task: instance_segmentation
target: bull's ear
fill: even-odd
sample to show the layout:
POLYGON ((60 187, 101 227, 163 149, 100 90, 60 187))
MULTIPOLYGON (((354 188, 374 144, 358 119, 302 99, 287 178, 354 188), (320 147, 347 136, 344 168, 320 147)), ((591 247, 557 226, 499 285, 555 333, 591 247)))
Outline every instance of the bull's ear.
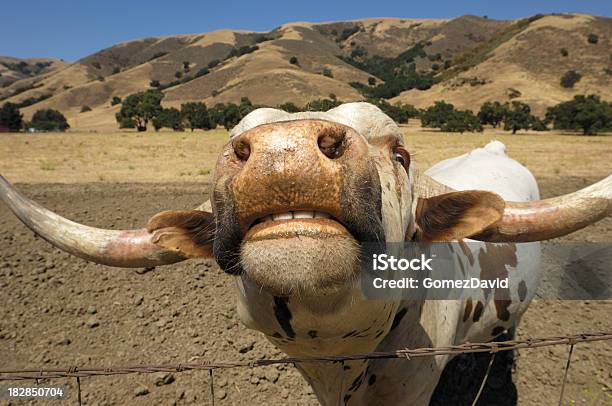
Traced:
POLYGON ((500 221, 503 215, 505 204, 504 200, 497 194, 485 191, 471 190, 453 192, 427 198, 419 199, 417 203, 415 217, 418 228, 416 238, 425 241, 451 241, 469 237, 480 233, 500 221))
POLYGON ((214 219, 212 213, 198 210, 184 210, 182 211, 166 211, 158 213, 150 219, 147 225, 147 229, 152 235, 152 242, 159 246, 169 250, 176 251, 186 258, 195 258, 200 257, 211 258, 215 229, 214 219))

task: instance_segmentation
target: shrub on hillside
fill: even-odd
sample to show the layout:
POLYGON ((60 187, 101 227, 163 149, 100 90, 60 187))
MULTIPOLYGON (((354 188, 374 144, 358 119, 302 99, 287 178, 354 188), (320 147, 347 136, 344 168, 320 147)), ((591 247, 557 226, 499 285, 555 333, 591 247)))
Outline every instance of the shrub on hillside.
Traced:
POLYGON ((199 77, 206 75, 210 72, 209 68, 204 67, 204 68, 199 69, 195 75, 196 78, 199 77))
POLYGON ((284 111, 291 113, 300 112, 301 110, 298 106, 291 102, 287 102, 278 106, 278 108, 284 111))
POLYGON ((42 94, 38 96, 34 97, 29 97, 16 104, 18 108, 22 108, 30 106, 47 99, 53 96, 49 93, 47 94, 42 94))
POLYGON ((560 83, 562 87, 567 88, 573 88, 575 84, 576 83, 582 78, 581 74, 573 70, 570 70, 565 73, 561 78, 560 83))
POLYGON ((436 83, 438 79, 434 78, 433 73, 421 73, 416 70, 415 62, 417 58, 423 58, 427 56, 425 49, 426 43, 417 43, 417 44, 393 58, 376 55, 369 57, 349 57, 339 56, 343 61, 357 68, 385 81, 375 86, 368 80, 369 86, 359 82, 348 83, 358 90, 367 98, 377 99, 382 98, 388 99, 396 96, 403 91, 415 88, 421 90, 426 90, 436 83))
POLYGON ((60 112, 56 110, 52 109, 43 109, 35 112, 30 123, 29 122, 29 127, 33 128, 39 131, 60 131, 62 132, 69 128, 69 125, 64 115, 60 112))
POLYGON ((343 29, 339 36, 335 41, 340 42, 344 41, 354 34, 360 31, 360 25, 354 25, 354 26, 347 28, 343 29))
POLYGON ((595 33, 590 33, 589 35, 588 33, 587 39, 588 43, 593 44, 597 44, 599 39, 598 35, 594 34, 595 33))
POLYGON ((164 56, 167 55, 167 52, 158 52, 154 54, 149 60, 151 60, 159 58, 164 56))
POLYGON ((337 100, 327 99, 317 99, 309 102, 305 105, 304 110, 307 111, 327 111, 343 103, 337 100))
POLYGON ((512 88, 508 88, 507 91, 508 98, 512 100, 512 99, 517 98, 522 96, 522 94, 519 90, 512 88))
POLYGON ((246 45, 239 48, 233 48, 228 55, 227 58, 235 57, 239 57, 246 54, 251 53, 259 49, 258 45, 248 46, 250 45, 246 45))

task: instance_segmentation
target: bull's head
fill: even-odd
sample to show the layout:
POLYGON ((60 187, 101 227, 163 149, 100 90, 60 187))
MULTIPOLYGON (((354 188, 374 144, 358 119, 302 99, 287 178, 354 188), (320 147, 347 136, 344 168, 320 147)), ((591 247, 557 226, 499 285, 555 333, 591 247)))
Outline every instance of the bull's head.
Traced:
POLYGON ((367 241, 401 241, 408 239, 447 241, 466 237, 495 242, 522 242, 549 239, 569 233, 608 215, 612 209, 612 177, 572 194, 547 200, 524 203, 506 202, 496 194, 484 191, 453 191, 424 176, 415 176, 398 126, 376 107, 365 103, 344 104, 325 113, 316 112, 291 114, 272 109, 260 109, 250 114, 235 128, 218 161, 213 182, 212 205, 203 205, 196 210, 163 212, 153 217, 145 229, 124 231, 101 230, 74 223, 46 210, 22 196, 0 177, 0 196, 26 225, 55 246, 87 260, 114 266, 127 267, 158 266, 196 257, 214 257, 224 271, 245 276, 265 290, 282 295, 315 295, 341 289, 354 279, 357 273, 360 243, 367 241))

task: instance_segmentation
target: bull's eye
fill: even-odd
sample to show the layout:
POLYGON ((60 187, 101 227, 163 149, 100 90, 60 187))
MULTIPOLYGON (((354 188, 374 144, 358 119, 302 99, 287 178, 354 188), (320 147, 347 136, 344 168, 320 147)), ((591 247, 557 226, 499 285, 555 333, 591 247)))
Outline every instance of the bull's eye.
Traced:
POLYGON ((407 171, 409 167, 410 163, 410 155, 407 150, 400 146, 397 146, 393 151, 393 159, 402 165, 405 169, 407 171))

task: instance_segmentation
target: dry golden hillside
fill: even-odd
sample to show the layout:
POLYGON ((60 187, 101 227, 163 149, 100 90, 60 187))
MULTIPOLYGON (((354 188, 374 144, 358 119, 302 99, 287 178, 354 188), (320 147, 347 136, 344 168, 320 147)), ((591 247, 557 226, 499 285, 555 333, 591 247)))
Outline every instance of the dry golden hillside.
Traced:
POLYGON ((333 95, 342 101, 364 100, 364 94, 355 88, 355 82, 367 87, 368 81, 384 85, 385 76, 376 71, 377 64, 387 64, 387 70, 412 70, 417 74, 436 78, 439 83, 426 90, 406 90, 390 100, 425 107, 442 98, 463 108, 477 110, 484 101, 514 99, 529 102, 538 115, 548 106, 570 98, 577 93, 596 93, 607 99, 612 99, 612 19, 587 15, 575 14, 538 16, 523 20, 505 21, 468 16, 445 20, 377 18, 353 21, 321 23, 289 23, 266 33, 224 30, 201 34, 148 38, 121 43, 86 57, 68 66, 61 66, 56 62, 38 75, 25 77, 0 89, 0 102, 36 102, 21 109, 27 119, 40 108, 54 108, 64 112, 73 128, 84 130, 109 130, 117 127, 114 116, 120 107, 109 105, 114 96, 122 97, 160 84, 165 94, 163 105, 175 107, 187 101, 203 101, 209 105, 221 102, 236 102, 247 96, 255 104, 277 105, 288 101, 302 105, 312 100, 333 95), (569 70, 575 70, 583 76, 572 90, 560 86, 560 77, 569 70), (596 45, 586 41, 589 33, 599 36, 596 45), (91 111, 81 113, 83 106, 91 107, 91 111), (561 48, 567 50, 567 57, 561 54, 561 48), (297 63, 289 63, 292 57, 297 58, 297 63))
POLYGON ((528 103, 536 114, 542 114, 547 107, 572 98, 576 94, 599 94, 603 99, 612 100, 612 19, 581 14, 545 16, 529 24, 526 28, 484 52, 471 56, 480 62, 467 70, 434 86, 426 91, 411 90, 404 92, 393 100, 414 104, 419 107, 426 107, 438 100, 444 100, 462 108, 477 110, 483 102, 516 100, 528 103), (583 76, 570 90, 562 87, 560 83, 562 75, 572 69, 583 76), (598 40, 596 44, 588 43, 588 34, 597 34, 598 40), (562 55, 563 49, 567 51, 567 56, 562 55))
POLYGON ((53 58, 34 58, 24 59, 5 56, 0 56, 0 95, 8 94, 7 88, 12 84, 23 79, 23 83, 27 82, 24 79, 36 78, 38 76, 53 73, 66 67, 70 64, 65 61, 53 58))

